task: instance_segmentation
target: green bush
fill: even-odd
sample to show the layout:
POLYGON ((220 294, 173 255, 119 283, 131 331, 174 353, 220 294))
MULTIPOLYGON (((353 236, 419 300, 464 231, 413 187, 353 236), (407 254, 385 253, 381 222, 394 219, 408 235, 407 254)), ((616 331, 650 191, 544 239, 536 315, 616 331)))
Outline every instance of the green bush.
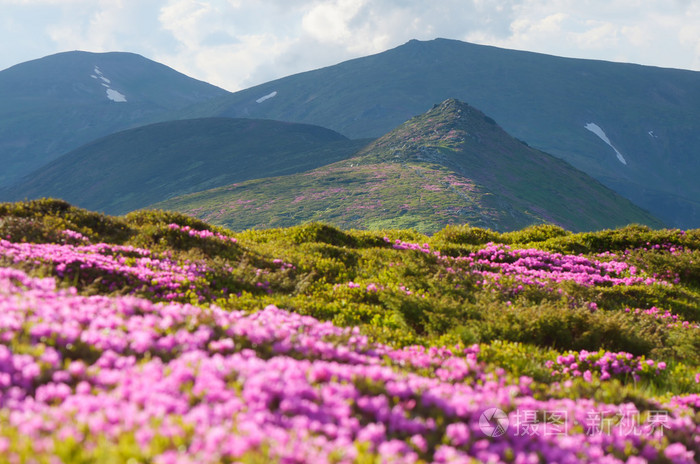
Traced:
POLYGON ((482 343, 497 340, 504 340, 563 350, 595 350, 601 348, 613 351, 626 351, 637 355, 649 353, 658 343, 640 333, 634 325, 618 314, 601 311, 594 311, 584 308, 567 308, 551 302, 534 305, 527 305, 523 302, 505 306, 495 309, 493 302, 483 314, 485 319, 476 323, 482 343))
POLYGON ((355 247, 357 244, 355 237, 335 227, 320 223, 312 223, 293 227, 288 230, 288 236, 292 242, 297 244, 314 242, 317 243, 324 243, 337 246, 355 247))
POLYGON ((588 253, 617 252, 656 245, 671 244, 692 249, 700 249, 700 230, 682 231, 671 229, 653 230, 646 226, 638 225, 632 225, 619 229, 572 234, 548 239, 540 245, 543 249, 565 253, 588 253))
POLYGON ((44 220, 31 217, 6 216, 0 218, 0 238, 14 242, 49 243, 55 242, 60 242, 62 238, 60 231, 46 225, 44 220))
POLYGON ((509 232, 502 234, 500 238, 503 242, 513 244, 517 243, 524 244, 535 242, 543 242, 547 240, 571 235, 572 233, 556 225, 550 224, 543 224, 541 225, 533 225, 519 231, 509 232))
POLYGON ((172 224, 177 224, 181 226, 188 226, 198 230, 210 230, 223 231, 225 229, 207 224, 207 223, 191 216, 176 212, 157 210, 138 210, 127 214, 124 218, 127 223, 133 227, 137 228, 151 225, 156 226, 172 224))
MULTIPOLYGON (((8 220, 11 216, 16 220, 25 219, 24 225, 29 228, 24 232, 26 237, 34 237, 30 241, 53 241, 54 236, 64 230, 68 229, 79 232, 94 241, 103 241, 111 243, 122 243, 129 239, 133 233, 129 226, 120 218, 108 216, 74 207, 62 200, 50 199, 41 199, 24 202, 12 203, 0 203, 0 219, 8 220)), ((15 229, 15 233, 24 234, 20 230, 15 229)))
POLYGON ((465 225, 453 226, 449 225, 433 235, 433 243, 437 244, 444 243, 449 243, 463 245, 481 245, 490 242, 503 243, 501 236, 498 232, 487 229, 465 225))

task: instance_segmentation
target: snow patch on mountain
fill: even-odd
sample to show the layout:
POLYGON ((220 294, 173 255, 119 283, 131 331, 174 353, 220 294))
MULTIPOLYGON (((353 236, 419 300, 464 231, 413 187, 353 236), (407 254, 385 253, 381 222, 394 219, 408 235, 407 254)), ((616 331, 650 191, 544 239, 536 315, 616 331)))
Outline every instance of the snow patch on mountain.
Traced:
POLYGON ((614 150, 618 159, 622 164, 627 165, 625 158, 623 156, 613 145, 601 127, 596 124, 592 122, 591 123, 587 123, 584 127, 588 130, 592 132, 596 135, 614 150))
POLYGON ((96 75, 92 75, 93 78, 98 78, 104 82, 108 84, 112 83, 110 82, 112 81, 105 77, 99 68, 100 67, 95 66, 94 69, 94 71, 96 75))
POLYGON ((256 100, 257 103, 261 103, 264 101, 274 97, 277 95, 277 91, 274 91, 270 93, 261 97, 256 100))
POLYGON ((108 99, 109 99, 116 102, 125 102, 127 101, 125 95, 124 95, 117 91, 113 89, 110 88, 106 90, 106 91, 108 99))
POLYGON ((94 74, 89 75, 92 78, 101 81, 101 85, 106 88, 106 95, 109 100, 116 102, 126 102, 126 96, 120 92, 111 88, 111 80, 104 76, 98 66, 95 66, 93 70, 94 74))

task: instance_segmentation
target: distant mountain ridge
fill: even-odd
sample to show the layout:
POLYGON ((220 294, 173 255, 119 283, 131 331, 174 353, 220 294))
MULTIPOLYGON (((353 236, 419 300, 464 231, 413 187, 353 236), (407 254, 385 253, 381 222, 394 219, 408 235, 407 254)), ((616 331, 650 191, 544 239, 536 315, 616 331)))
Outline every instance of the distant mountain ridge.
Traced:
POLYGON ((660 228, 661 222, 593 179, 560 160, 530 147, 508 135, 494 120, 471 106, 454 99, 449 99, 424 114, 414 118, 367 146, 352 158, 299 174, 254 180, 178 197, 152 206, 187 213, 212 223, 237 230, 264 227, 280 227, 313 221, 321 221, 345 228, 413 228, 430 234, 447 225, 467 223, 501 231, 514 230, 536 223, 554 223, 571 230, 595 230, 638 222, 660 228))
POLYGON ((453 40, 437 39, 424 42, 413 40, 392 50, 272 81, 185 109, 179 117, 223 116, 267 118, 323 125, 352 138, 381 136, 413 116, 429 109, 432 104, 452 97, 466 101, 493 117, 511 134, 533 146, 563 159, 677 227, 700 227, 700 139, 700 72, 560 57, 472 44, 453 40), (610 143, 588 129, 592 124, 599 128, 610 143), (263 96, 275 95, 259 102, 263 96))
POLYGON ((352 141, 332 130, 313 125, 265 120, 220 118, 168 121, 127 130, 101 138, 74 150, 32 173, 16 185, 0 191, 0 196, 13 200, 44 197, 58 197, 79 206, 113 214, 123 214, 175 196, 241 181, 275 175, 289 174, 307 170, 349 157, 367 143, 367 140, 352 141))
POLYGON ((0 171, 0 186, 10 185, 26 174, 69 151, 102 136, 149 122, 154 122, 167 113, 200 102, 225 95, 228 91, 188 77, 168 67, 132 53, 92 53, 75 51, 62 53, 19 64, 0 72, 0 162, 4 168, 0 171))
POLYGON ((73 150, 109 134, 161 121, 218 117, 268 119, 324 126, 350 137, 377 138, 436 103, 452 97, 467 101, 496 119, 508 133, 575 166, 673 226, 684 228, 700 227, 700 136, 700 76, 698 72, 558 57, 466 43, 453 40, 437 39, 424 42, 413 40, 395 49, 266 83, 234 94, 188 77, 162 65, 130 53, 104 53, 66 52, 17 65, 0 72, 0 190, 73 150))

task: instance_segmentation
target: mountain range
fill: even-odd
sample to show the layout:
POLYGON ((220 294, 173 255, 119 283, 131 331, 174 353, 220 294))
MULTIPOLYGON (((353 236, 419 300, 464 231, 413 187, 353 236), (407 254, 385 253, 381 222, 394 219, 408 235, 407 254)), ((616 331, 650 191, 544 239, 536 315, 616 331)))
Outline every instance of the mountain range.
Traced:
POLYGON ((26 181, 5 190, 4 196, 12 200, 45 196, 60 198, 79 206, 111 214, 123 214, 175 196, 251 179, 296 173, 348 157, 366 144, 366 140, 351 140, 329 129, 305 124, 264 120, 221 118, 198 119, 161 122, 119 132, 99 139, 70 152, 34 172, 26 181))
MULTIPOLYGON (((398 182, 393 190, 418 193, 425 184, 417 178, 432 170, 474 183, 471 195, 442 190, 431 214, 387 202, 378 212, 365 202, 350 206, 358 220, 334 216, 340 224, 366 227, 412 224, 422 230, 431 230, 438 224, 467 221, 505 230, 527 223, 551 221, 579 231, 634 222, 660 224, 653 216, 616 199, 607 204, 588 196, 594 191, 604 196, 600 182, 660 218, 665 224, 685 228, 700 227, 700 162, 696 155, 700 142, 700 72, 556 57, 440 39, 425 42, 411 41, 390 51, 279 79, 232 94, 131 53, 67 52, 18 65, 0 72, 0 160, 5 168, 0 174, 0 201, 56 195, 90 208, 119 214, 182 195, 216 187, 241 192, 255 187, 279 222, 332 218, 333 204, 294 202, 306 212, 300 213, 290 204, 285 211, 272 206, 303 197, 304 182, 321 171, 353 166, 357 175, 373 163, 412 175, 398 182), (400 140, 408 131, 405 122, 445 100, 459 107, 464 100, 477 119, 499 121, 499 142, 489 147, 434 145, 426 133, 441 130, 422 120, 420 141, 400 140), (379 155, 387 138, 406 155, 389 161, 379 155), (577 177, 590 188, 566 189, 577 182, 541 182, 558 176, 577 177), (525 168, 522 160, 533 156, 544 163, 541 175, 525 168), (565 215, 553 205, 562 199, 582 213, 565 215), (552 154, 596 179, 588 177, 542 152, 552 154), (512 151, 516 145, 528 150, 527 156, 512 151), (466 206, 465 197, 471 197, 473 210, 466 206), (305 178, 298 173, 313 168, 305 178), (246 124, 257 128, 246 133, 246 124)), ((261 215, 256 223, 240 219, 239 228, 271 223, 261 215)), ((473 135, 475 126, 463 130, 473 135)))
POLYGON ((632 223, 642 223, 660 228, 661 222, 582 172, 552 156, 530 147, 507 134, 494 120, 477 109, 455 99, 448 99, 422 115, 413 118, 361 150, 351 158, 295 175, 254 180, 174 198, 152 206, 159 208, 184 212, 235 230, 259 227, 282 227, 316 220, 346 228, 411 228, 426 233, 434 233, 449 224, 468 224, 500 230, 514 230, 538 223, 554 223, 572 231, 611 228, 632 223))
POLYGON ((442 39, 427 41, 414 40, 388 51, 276 80, 181 110, 180 117, 222 116, 267 118, 323 125, 352 138, 380 136, 412 117, 429 109, 435 103, 452 97, 467 102, 497 120, 507 132, 535 147, 563 159, 654 214, 670 225, 681 227, 700 227, 700 126, 700 72, 601 61, 565 58, 442 39), (259 98, 275 95, 259 103, 259 98))
POLYGON ((11 185, 38 168, 66 153, 97 138, 128 128, 159 120, 167 113, 206 100, 227 95, 225 90, 191 78, 168 67, 132 53, 92 53, 75 51, 62 53, 19 64, 0 72, 0 158, 3 168, 0 172, 0 186, 11 185))

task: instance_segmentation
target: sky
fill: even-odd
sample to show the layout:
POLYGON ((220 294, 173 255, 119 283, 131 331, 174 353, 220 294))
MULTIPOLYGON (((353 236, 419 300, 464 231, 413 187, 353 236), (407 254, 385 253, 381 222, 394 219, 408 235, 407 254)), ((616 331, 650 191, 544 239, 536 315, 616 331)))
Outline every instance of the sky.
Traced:
POLYGON ((134 52, 169 66, 192 77, 235 91, 293 74, 388 50, 413 39, 428 40, 440 37, 506 48, 531 51, 561 56, 635 63, 700 71, 700 0, 0 0, 0 70, 22 62, 69 50, 134 52))

